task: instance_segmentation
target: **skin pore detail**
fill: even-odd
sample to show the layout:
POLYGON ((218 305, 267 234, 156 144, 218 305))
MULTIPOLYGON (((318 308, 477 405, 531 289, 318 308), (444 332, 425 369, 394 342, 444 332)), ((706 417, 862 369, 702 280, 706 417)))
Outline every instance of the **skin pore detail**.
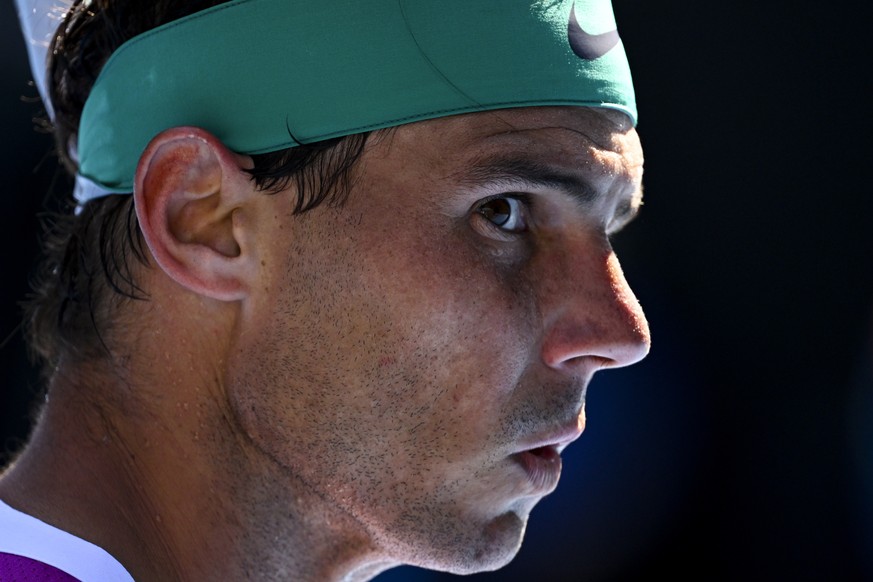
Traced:
POLYGON ((645 353, 649 340, 645 320, 624 282, 607 240, 621 208, 638 208, 642 162, 636 133, 589 109, 541 108, 443 119, 397 128, 387 140, 373 140, 356 171, 354 188, 345 207, 318 209, 301 217, 281 219, 272 265, 286 265, 267 285, 263 299, 241 326, 258 328, 262 333, 244 335, 230 352, 230 400, 257 450, 320 497, 336 504, 374 545, 371 551, 382 558, 463 573, 499 567, 517 552, 530 509, 554 487, 537 487, 510 457, 525 446, 584 423, 584 389, 596 369, 633 362, 645 353), (516 210, 530 214, 525 233, 504 233, 476 211, 477 201, 520 190, 532 201, 516 210), (573 177, 562 184, 535 176, 507 177, 506 164, 484 168, 487 159, 517 159, 573 177), (585 185, 587 193, 568 187, 572 182, 585 185))

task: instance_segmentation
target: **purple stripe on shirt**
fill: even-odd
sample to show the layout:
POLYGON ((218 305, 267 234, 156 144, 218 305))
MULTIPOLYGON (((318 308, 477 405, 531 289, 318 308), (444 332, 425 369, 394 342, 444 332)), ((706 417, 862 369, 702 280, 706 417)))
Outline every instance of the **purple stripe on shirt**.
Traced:
POLYGON ((79 580, 55 567, 33 559, 17 555, 0 552, 0 580, 5 582, 80 582, 79 580))

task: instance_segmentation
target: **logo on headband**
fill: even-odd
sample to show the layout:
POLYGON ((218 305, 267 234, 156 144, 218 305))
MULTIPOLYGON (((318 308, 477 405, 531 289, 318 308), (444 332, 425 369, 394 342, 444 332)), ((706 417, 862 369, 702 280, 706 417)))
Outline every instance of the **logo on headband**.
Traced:
POLYGON ((571 48, 576 55, 585 60, 594 60, 603 56, 618 44, 619 40, 619 36, 616 29, 600 34, 594 35, 590 34, 583 30, 579 24, 575 14, 575 2, 569 15, 568 30, 568 40, 571 48))

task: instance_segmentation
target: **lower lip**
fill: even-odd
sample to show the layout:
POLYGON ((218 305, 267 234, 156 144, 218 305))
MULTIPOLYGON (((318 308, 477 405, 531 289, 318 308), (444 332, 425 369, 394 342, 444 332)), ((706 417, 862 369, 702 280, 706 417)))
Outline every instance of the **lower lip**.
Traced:
POLYGON ((511 458, 521 465, 527 474, 530 482, 538 492, 549 493, 555 489, 559 481, 561 470, 561 457, 555 448, 549 446, 514 454, 511 458))

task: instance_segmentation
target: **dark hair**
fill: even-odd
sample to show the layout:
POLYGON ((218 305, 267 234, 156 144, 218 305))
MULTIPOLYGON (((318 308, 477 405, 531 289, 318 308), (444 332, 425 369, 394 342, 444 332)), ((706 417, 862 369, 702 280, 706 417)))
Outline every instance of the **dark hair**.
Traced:
MULTIPOLYGON (((51 214, 43 240, 44 255, 26 311, 27 334, 32 355, 43 363, 45 374, 50 375, 62 357, 69 355, 81 360, 102 358, 110 353, 106 338, 122 316, 117 308, 127 301, 148 299, 136 280, 137 269, 147 264, 143 241, 130 195, 113 195, 89 201, 75 213, 75 203, 68 191, 57 213, 51 214)), ((48 74, 49 90, 54 110, 53 128, 58 156, 71 175, 78 171, 69 145, 75 142, 83 106, 103 64, 114 51, 128 39, 160 25, 227 1, 219 0, 76 0, 64 19, 52 43, 48 74)), ((368 135, 364 133, 252 156, 255 165, 249 172, 258 189, 274 194, 293 183, 299 195, 291 212, 298 215, 325 203, 341 206, 350 189, 351 171, 362 154, 368 135)))

